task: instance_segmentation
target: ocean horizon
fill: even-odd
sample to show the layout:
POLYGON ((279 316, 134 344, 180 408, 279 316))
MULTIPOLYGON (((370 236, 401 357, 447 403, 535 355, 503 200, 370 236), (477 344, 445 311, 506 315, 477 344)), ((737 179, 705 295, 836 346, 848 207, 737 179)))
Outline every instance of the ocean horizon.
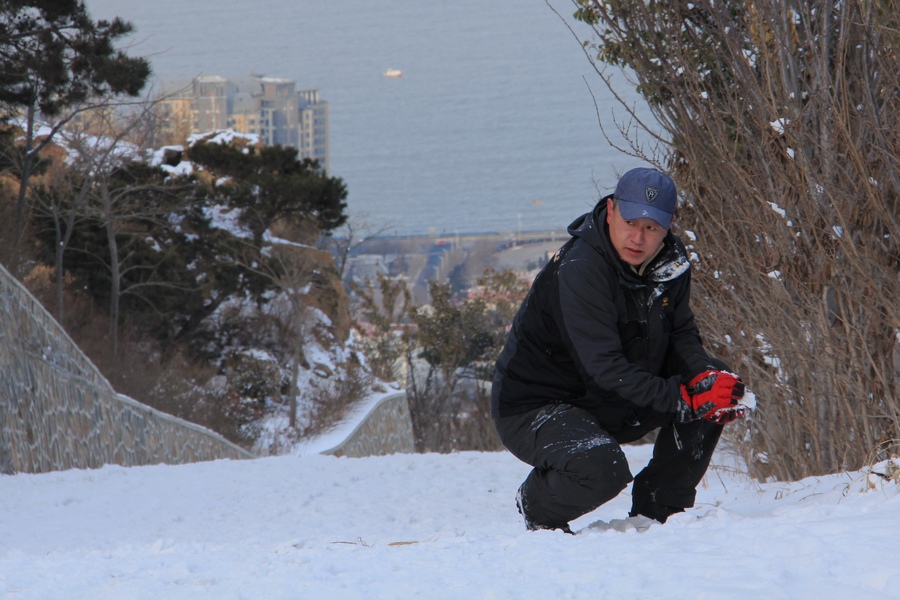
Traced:
MULTIPOLYGON (((330 106, 330 174, 344 179, 348 190, 348 214, 358 224, 369 223, 369 229, 396 236, 562 230, 613 188, 620 173, 643 162, 615 148, 628 146, 617 129, 629 116, 597 75, 578 41, 589 36, 588 28, 571 20, 572 4, 561 0, 495 0, 489 3, 472 0, 440 3, 388 0, 375 4, 361 0, 260 0, 252 4, 235 0, 156 0, 86 0, 92 19, 120 17, 135 25, 126 52, 149 58, 158 82, 204 75, 239 77, 253 73, 295 79, 298 89, 317 89, 330 106), (578 40, 550 5, 577 31, 578 40), (390 70, 402 71, 402 76, 384 76, 390 70), (601 126, 616 144, 606 141, 601 126)), ((620 73, 612 73, 617 92, 646 119, 646 105, 620 73)))

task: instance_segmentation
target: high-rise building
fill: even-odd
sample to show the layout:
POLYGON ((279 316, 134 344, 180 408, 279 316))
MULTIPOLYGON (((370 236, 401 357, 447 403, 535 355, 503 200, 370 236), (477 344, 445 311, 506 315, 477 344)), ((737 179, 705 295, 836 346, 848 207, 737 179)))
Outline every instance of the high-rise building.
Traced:
POLYGON ((299 149, 302 158, 310 158, 318 160, 321 165, 328 165, 328 141, 329 137, 328 124, 328 106, 326 102, 320 100, 318 90, 305 90, 297 93, 300 100, 299 110, 301 127, 300 126, 299 149))
POLYGON ((197 77, 193 82, 191 108, 196 132, 203 132, 227 128, 228 110, 228 97, 237 91, 225 78, 214 76, 197 77))
POLYGON ((189 121, 189 133, 200 133, 228 129, 241 133, 258 135, 262 144, 296 147, 300 158, 316 159, 326 172, 329 166, 328 104, 320 99, 318 90, 297 90, 294 80, 257 75, 245 78, 229 79, 217 76, 205 76, 194 79, 191 84, 161 101, 160 115, 170 131, 182 131, 185 121, 189 121), (188 102, 190 107, 190 119, 185 118, 188 102))

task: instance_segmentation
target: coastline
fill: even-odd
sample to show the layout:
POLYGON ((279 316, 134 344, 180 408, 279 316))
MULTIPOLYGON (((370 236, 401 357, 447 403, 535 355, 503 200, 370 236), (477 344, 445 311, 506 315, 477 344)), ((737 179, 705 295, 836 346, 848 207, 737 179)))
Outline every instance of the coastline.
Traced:
POLYGON ((348 257, 343 279, 359 284, 376 281, 379 275, 407 279, 414 298, 420 304, 428 301, 428 281, 447 282, 456 290, 462 292, 476 285, 477 280, 489 269, 497 271, 510 270, 529 280, 540 270, 557 249, 569 239, 569 234, 563 230, 545 231, 428 235, 381 236, 368 239, 354 248, 348 257))

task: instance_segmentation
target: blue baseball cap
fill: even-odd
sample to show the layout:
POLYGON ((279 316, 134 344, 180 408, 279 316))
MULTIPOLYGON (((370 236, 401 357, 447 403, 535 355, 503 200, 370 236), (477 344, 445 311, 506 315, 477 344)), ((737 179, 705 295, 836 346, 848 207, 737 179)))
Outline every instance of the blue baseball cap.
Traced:
POLYGON ((658 170, 650 168, 635 168, 627 172, 619 179, 615 191, 614 196, 618 203, 620 215, 626 220, 632 220, 642 218, 650 218, 666 228, 671 225, 677 204, 677 194, 676 187, 672 179, 667 175, 658 170))

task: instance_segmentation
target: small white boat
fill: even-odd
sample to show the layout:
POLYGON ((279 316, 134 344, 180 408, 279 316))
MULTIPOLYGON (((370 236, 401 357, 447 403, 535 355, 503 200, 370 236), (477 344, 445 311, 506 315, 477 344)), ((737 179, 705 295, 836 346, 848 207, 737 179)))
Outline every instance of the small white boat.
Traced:
POLYGON ((403 74, 401 70, 393 69, 387 69, 383 74, 383 76, 388 77, 402 77, 403 74))

